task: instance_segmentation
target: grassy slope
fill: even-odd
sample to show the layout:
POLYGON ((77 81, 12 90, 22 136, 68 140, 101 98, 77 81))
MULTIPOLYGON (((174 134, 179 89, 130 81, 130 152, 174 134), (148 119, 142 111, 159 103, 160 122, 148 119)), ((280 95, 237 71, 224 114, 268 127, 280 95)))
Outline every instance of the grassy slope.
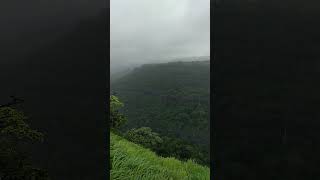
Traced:
POLYGON ((110 148, 112 168, 111 173, 111 180, 131 180, 135 179, 144 180, 198 180, 205 180, 210 179, 209 171, 208 167, 201 166, 190 161, 186 162, 179 161, 173 158, 165 158, 157 156, 155 153, 138 145, 128 141, 112 133, 111 134, 111 143, 110 148))

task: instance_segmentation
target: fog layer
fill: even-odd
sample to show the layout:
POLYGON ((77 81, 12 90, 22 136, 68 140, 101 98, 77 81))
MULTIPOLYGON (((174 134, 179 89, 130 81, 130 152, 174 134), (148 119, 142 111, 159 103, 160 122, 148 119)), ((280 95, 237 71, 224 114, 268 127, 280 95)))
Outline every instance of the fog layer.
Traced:
POLYGON ((111 72, 121 69, 121 68, 143 63, 149 63, 166 61, 171 58, 195 56, 208 56, 210 52, 210 13, 209 0, 200 0, 196 1, 190 0, 163 0, 159 1, 155 0, 111 0, 111 13, 110 22, 111 47, 110 51, 111 61, 111 72))

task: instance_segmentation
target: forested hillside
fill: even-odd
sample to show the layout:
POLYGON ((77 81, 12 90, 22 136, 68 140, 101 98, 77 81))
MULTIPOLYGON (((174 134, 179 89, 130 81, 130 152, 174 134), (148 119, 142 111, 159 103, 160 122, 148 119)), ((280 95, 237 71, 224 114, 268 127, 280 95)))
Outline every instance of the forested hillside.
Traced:
POLYGON ((131 72, 111 84, 111 93, 119 97, 125 105, 123 112, 127 118, 127 122, 122 130, 125 131, 133 128, 146 127, 150 127, 154 131, 163 136, 178 138, 187 142, 198 146, 205 152, 207 161, 209 161, 209 144, 210 140, 209 121, 210 71, 209 61, 196 61, 194 62, 174 62, 159 64, 147 64, 135 69, 131 72))

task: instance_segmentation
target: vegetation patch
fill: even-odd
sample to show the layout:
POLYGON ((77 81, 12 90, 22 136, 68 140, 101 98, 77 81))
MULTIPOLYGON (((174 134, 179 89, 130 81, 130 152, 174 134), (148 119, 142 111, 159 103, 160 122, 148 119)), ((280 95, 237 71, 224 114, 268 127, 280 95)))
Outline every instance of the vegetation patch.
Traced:
POLYGON ((110 146, 111 162, 111 171, 110 175, 112 180, 130 180, 134 179, 145 180, 205 180, 210 179, 209 168, 201 165, 197 164, 191 160, 185 161, 187 162, 180 161, 174 158, 166 158, 158 156, 153 152, 138 145, 128 141, 121 137, 111 132, 110 146))

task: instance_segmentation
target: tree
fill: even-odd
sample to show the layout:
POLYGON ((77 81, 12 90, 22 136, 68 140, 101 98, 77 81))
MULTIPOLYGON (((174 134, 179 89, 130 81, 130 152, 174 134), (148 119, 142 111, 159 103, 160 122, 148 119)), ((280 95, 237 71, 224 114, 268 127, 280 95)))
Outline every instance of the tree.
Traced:
POLYGON ((0 109, 0 167, 0 177, 4 179, 8 179, 12 178, 19 179, 28 179, 32 178, 43 179, 48 179, 46 171, 32 167, 27 153, 23 149, 28 143, 39 142, 43 142, 43 134, 37 131, 30 128, 29 124, 27 124, 27 118, 24 113, 8 106, 2 106, 0 109))
POLYGON ((163 141, 159 135, 158 133, 153 132, 151 128, 149 127, 140 127, 142 128, 135 129, 135 128, 128 131, 127 132, 125 136, 128 140, 141 145, 152 150, 157 150, 162 143, 163 141))
POLYGON ((118 129, 120 127, 127 121, 125 117, 120 111, 120 110, 124 105, 116 96, 112 95, 111 97, 110 95, 110 127, 113 129, 118 129))
POLYGON ((174 157, 181 160, 187 160, 192 159, 195 161, 200 164, 207 165, 211 162, 208 161, 210 161, 207 157, 202 151, 201 149, 194 145, 182 140, 178 138, 176 138, 164 136, 162 139, 163 141, 160 147, 156 150, 157 154, 162 156, 165 157, 174 157))

